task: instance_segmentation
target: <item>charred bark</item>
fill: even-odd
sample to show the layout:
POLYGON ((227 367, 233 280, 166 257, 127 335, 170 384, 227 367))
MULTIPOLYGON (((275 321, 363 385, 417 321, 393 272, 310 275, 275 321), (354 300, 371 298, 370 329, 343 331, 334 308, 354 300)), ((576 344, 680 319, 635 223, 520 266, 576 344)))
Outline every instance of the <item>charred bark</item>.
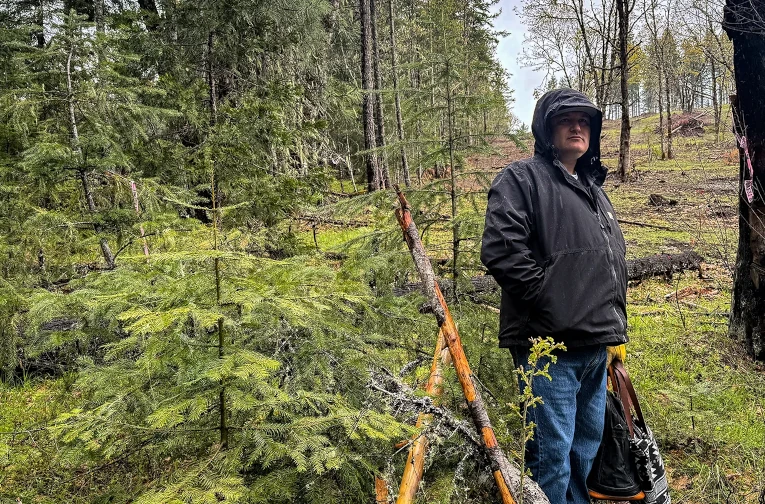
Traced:
POLYGON ((765 85, 762 81, 762 76, 765 72, 765 34, 757 22, 758 13, 765 12, 765 2, 761 0, 726 0, 724 27, 733 44, 735 78, 737 94, 731 101, 734 109, 734 127, 738 135, 746 138, 745 144, 740 146, 740 180, 742 188, 739 194, 739 240, 735 267, 729 330, 730 336, 743 344, 748 354, 757 360, 765 361, 765 199, 763 191, 765 184, 765 85), (753 187, 753 198, 750 202, 745 190, 745 181, 751 179, 753 187), (753 176, 748 172, 747 153, 751 161, 753 176))
POLYGON ((631 130, 629 106, 629 100, 628 77, 629 69, 628 52, 629 18, 631 8, 629 4, 629 0, 616 0, 619 28, 620 83, 621 101, 621 125, 618 167, 619 174, 622 180, 626 179, 627 171, 630 165, 630 134, 631 130))

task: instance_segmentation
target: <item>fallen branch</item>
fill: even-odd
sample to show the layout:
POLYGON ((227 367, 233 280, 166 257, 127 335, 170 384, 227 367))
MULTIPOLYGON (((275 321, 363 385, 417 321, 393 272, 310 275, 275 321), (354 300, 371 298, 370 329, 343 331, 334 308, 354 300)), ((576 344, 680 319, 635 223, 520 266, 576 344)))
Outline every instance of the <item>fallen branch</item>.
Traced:
MULTIPOLYGON (((669 278, 676 273, 690 270, 701 271, 701 264, 704 260, 697 252, 689 251, 676 254, 658 254, 627 261, 627 272, 628 280, 633 281, 643 280, 655 276, 662 276, 669 278)), ((460 287, 460 293, 473 298, 480 304, 486 304, 484 300, 476 299, 478 295, 483 296, 499 293, 499 287, 490 275, 482 275, 470 278, 472 289, 460 287)), ((397 296, 404 296, 422 288, 420 282, 409 282, 400 287, 393 287, 393 293, 397 296)), ((449 279, 437 278, 438 283, 443 286, 443 291, 447 296, 452 292, 453 282, 449 279)))
MULTIPOLYGON (((423 413, 429 415, 439 421, 430 424, 426 430, 442 437, 447 437, 454 432, 459 433, 472 448, 479 448, 481 444, 475 433, 466 422, 458 420, 448 409, 434 405, 431 397, 418 397, 414 391, 388 372, 384 377, 373 373, 367 386, 372 390, 379 392, 387 396, 393 408, 399 411, 423 413)), ((401 445, 402 447, 411 442, 410 440, 401 445)))
MULTIPOLYGON (((413 502, 422 477, 428 444, 427 436, 418 436, 413 441, 410 447, 399 490, 396 504, 409 504, 413 502)), ((441 396, 443 378, 442 369, 451 362, 450 354, 442 330, 440 330, 438 336, 428 381, 425 387, 425 392, 432 397, 437 397, 441 396)), ((426 428, 431 422, 433 416, 420 411, 415 427, 422 429, 426 428)))
POLYGON ((325 218, 317 216, 301 215, 293 217, 295 218, 293 219, 305 221, 314 225, 331 225, 345 227, 366 227, 370 226, 370 223, 365 221, 353 220, 346 221, 335 219, 325 218))
POLYGON ((620 224, 625 224, 638 226, 669 231, 677 231, 669 227, 657 225, 622 219, 618 219, 620 224))
POLYGON ((521 473, 518 467, 511 465, 502 449, 497 442, 482 396, 475 384, 470 367, 464 352, 457 329, 441 292, 429 259, 426 254, 416 226, 412 219, 408 202, 397 186, 396 188, 401 208, 396 210, 396 216, 420 276, 424 293, 430 304, 441 332, 445 339, 472 418, 477 431, 481 434, 482 444, 486 454, 491 461, 492 471, 504 504, 514 504, 517 500, 514 496, 524 493, 524 502, 534 504, 550 504, 540 487, 529 478, 521 489, 521 473))
POLYGON ((330 191, 327 191, 327 194, 338 197, 347 198, 351 198, 363 195, 368 193, 365 191, 359 191, 351 193, 346 193, 330 191))

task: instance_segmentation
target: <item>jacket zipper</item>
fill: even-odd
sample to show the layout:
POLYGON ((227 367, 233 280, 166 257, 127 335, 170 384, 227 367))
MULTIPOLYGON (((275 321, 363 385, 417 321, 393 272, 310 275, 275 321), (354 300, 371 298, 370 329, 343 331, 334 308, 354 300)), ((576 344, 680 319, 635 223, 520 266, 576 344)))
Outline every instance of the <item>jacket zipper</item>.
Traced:
POLYGON ((618 282, 615 269, 614 262, 613 252, 610 244, 610 240, 606 232, 600 213, 599 208, 596 201, 596 208, 595 212, 597 216, 602 235, 606 241, 609 264, 612 276, 613 284, 613 295, 611 304, 613 312, 620 324, 620 329, 622 332, 626 331, 626 326, 625 328, 621 317, 618 313, 615 306, 616 294, 616 288, 618 282))
MULTIPOLYGON (((566 178, 567 181, 571 186, 587 195, 587 199, 591 202, 591 206, 594 210, 597 217, 601 232, 606 242, 607 247, 609 264, 612 277, 612 288, 613 294, 611 302, 613 312, 619 322, 621 332, 626 332, 625 322, 622 319, 615 306, 616 296, 616 290, 618 282, 615 269, 613 251, 610 244, 611 243, 601 217, 597 200, 597 194, 593 194, 585 190, 566 178)), ((557 159, 552 162, 562 170, 567 170, 557 159)))

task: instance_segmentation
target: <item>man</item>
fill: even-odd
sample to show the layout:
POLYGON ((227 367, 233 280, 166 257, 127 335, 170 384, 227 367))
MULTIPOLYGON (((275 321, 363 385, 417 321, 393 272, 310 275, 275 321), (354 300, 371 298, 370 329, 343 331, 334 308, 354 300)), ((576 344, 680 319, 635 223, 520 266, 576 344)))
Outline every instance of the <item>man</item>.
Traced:
POLYGON ((551 381, 540 377, 532 383, 533 395, 542 397, 544 403, 531 410, 529 421, 536 424, 533 440, 527 444, 527 467, 553 504, 589 504, 586 481, 600 442, 604 424, 607 346, 626 344, 626 276, 625 243, 610 202, 601 188, 607 172, 600 162, 600 140, 602 113, 582 93, 569 89, 559 89, 544 94, 537 103, 532 124, 535 146, 534 156, 508 165, 495 179, 489 192, 481 259, 502 289, 499 338, 501 347, 510 347, 516 366, 528 367, 529 337, 550 336, 566 345, 567 350, 557 355, 557 363, 550 366, 551 381))

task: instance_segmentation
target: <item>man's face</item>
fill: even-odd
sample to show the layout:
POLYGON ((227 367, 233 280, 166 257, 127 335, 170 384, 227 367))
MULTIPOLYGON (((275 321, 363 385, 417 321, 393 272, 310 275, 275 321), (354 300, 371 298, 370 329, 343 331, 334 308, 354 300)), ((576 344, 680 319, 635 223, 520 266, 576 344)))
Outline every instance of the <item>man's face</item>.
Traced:
POLYGON ((590 137, 590 117, 587 113, 579 111, 573 111, 560 114, 552 118, 551 123, 553 145, 557 148, 560 158, 577 159, 583 155, 589 147, 590 137))

